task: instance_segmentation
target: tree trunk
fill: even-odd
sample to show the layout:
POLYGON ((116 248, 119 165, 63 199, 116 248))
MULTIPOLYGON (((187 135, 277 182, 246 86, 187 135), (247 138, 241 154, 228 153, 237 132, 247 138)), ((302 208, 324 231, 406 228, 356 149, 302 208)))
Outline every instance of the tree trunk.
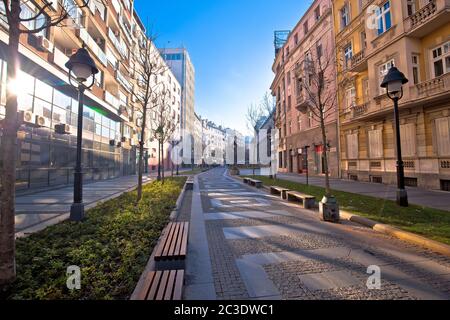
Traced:
POLYGON ((162 178, 161 177, 161 153, 160 142, 158 139, 158 179, 162 178))
POLYGON ((165 175, 165 165, 164 150, 164 146, 163 142, 160 143, 161 147, 160 145, 161 151, 161 159, 162 171, 161 169, 162 173, 162 180, 164 183, 165 175))
POLYGON ((138 179, 137 198, 137 202, 140 202, 142 199, 143 176, 144 163, 143 162, 144 151, 145 139, 146 121, 147 115, 147 108, 143 108, 143 113, 142 126, 141 137, 139 145, 139 150, 138 171, 138 179))
POLYGON ((326 130, 324 118, 324 115, 321 111, 321 116, 320 123, 321 121, 322 138, 324 149, 323 153, 324 159, 324 164, 323 162, 325 174, 325 181, 326 195, 328 198, 331 194, 331 191, 329 178, 328 161, 328 157, 327 150, 328 152, 326 130))
MULTIPOLYGON (((1 138, 0 153, 1 160, 0 187, 0 286, 8 285, 14 281, 16 276, 15 263, 15 192, 16 170, 17 140, 17 131, 19 127, 17 108, 17 95, 7 88, 6 115, 3 121, 3 133, 1 138)), ((16 72, 19 67, 19 55, 18 51, 19 43, 19 22, 20 8, 18 0, 11 3, 11 13, 9 29, 9 44, 7 48, 7 83, 11 83, 16 77, 16 72)))

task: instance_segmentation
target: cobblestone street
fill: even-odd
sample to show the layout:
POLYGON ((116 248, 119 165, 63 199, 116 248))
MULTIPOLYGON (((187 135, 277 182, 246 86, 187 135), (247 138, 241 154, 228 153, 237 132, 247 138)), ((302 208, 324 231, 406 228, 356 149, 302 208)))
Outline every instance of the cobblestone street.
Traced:
POLYGON ((185 299, 305 299, 309 300, 350 299, 450 299, 450 259, 347 221, 336 224, 321 222, 316 212, 301 209, 296 205, 282 201, 277 197, 243 184, 226 175, 226 170, 218 168, 197 176, 193 194, 190 219, 191 227, 187 260, 185 299), (381 289, 368 289, 366 284, 370 275, 367 271, 369 266, 378 266, 381 270, 381 289))

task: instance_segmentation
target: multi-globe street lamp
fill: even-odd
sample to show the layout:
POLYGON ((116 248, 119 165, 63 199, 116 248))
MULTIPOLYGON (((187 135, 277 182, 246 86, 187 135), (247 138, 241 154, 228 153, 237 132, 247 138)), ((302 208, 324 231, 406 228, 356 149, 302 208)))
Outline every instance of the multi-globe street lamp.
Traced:
POLYGON ((402 158, 401 143, 400 131, 399 110, 398 104, 399 100, 403 97, 403 85, 408 83, 408 79, 396 67, 392 67, 388 72, 380 86, 386 89, 388 97, 394 102, 394 112, 395 122, 396 138, 397 160, 397 182, 398 186, 397 195, 397 201, 398 205, 404 207, 408 207, 408 199, 407 192, 405 188, 404 165, 402 158))
POLYGON ((73 221, 81 221, 85 217, 83 198, 83 176, 81 164, 82 154, 82 142, 83 120, 83 109, 84 91, 91 88, 94 84, 95 80, 95 76, 99 71, 94 61, 85 48, 84 47, 77 50, 77 52, 71 56, 69 60, 65 65, 69 71, 69 83, 78 90, 78 111, 77 136, 76 163, 74 177, 74 199, 70 213, 70 219, 73 221), (88 86, 86 83, 89 78, 91 78, 91 82, 88 86))

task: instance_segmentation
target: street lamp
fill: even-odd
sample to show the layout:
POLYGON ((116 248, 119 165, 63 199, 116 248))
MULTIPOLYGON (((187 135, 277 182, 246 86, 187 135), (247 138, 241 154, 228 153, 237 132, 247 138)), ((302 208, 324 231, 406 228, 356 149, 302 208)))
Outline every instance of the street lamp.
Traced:
POLYGON ((95 81, 95 76, 99 71, 96 66, 94 61, 85 48, 84 47, 77 50, 77 52, 71 56, 69 60, 65 65, 69 70, 69 83, 73 86, 78 89, 78 112, 77 135, 77 146, 76 163, 74 177, 74 201, 71 207, 70 218, 73 221, 80 221, 85 218, 82 189, 83 181, 81 162, 82 154, 82 141, 83 119, 83 105, 84 91, 91 88, 95 81), (90 78, 92 78, 91 83, 88 87, 85 83, 90 78))
POLYGON ((408 199, 407 192, 405 188, 404 169, 404 164, 402 158, 401 146, 400 127, 399 115, 398 102, 403 96, 403 85, 408 83, 408 79, 396 67, 392 67, 386 76, 381 84, 381 87, 386 89, 388 97, 394 102, 394 111, 396 131, 397 164, 397 182, 398 186, 397 195, 397 204, 403 207, 408 207, 408 199))
POLYGON ((305 152, 306 170, 306 185, 309 186, 309 168, 308 155, 308 151, 310 147, 309 145, 305 146, 304 147, 305 152))

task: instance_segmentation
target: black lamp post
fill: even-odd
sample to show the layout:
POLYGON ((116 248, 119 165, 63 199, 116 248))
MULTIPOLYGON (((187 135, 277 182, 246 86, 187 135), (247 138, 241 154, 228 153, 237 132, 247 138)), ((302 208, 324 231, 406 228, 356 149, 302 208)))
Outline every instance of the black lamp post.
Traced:
POLYGON ((309 166, 308 155, 308 151, 310 147, 309 145, 308 145, 304 147, 305 152, 306 170, 306 185, 309 186, 309 166))
POLYGON ((408 83, 408 79, 396 67, 392 67, 386 76, 381 84, 381 88, 386 88, 388 97, 394 102, 394 111, 396 131, 397 164, 397 182, 398 186, 397 195, 397 204, 403 207, 408 207, 408 199, 407 192, 405 188, 404 168, 404 164, 402 158, 401 146, 400 127, 399 115, 398 102, 403 96, 403 85, 408 83))
POLYGON ((69 61, 65 65, 69 70, 69 80, 70 84, 78 89, 78 112, 77 135, 77 146, 76 163, 74 177, 74 201, 71 207, 70 218, 73 221, 81 221, 85 217, 84 209, 82 188, 83 184, 83 180, 81 163, 82 155, 82 141, 83 119, 83 105, 84 91, 91 88, 95 81, 95 76, 99 71, 96 66, 94 61, 85 48, 83 47, 70 57, 69 61), (85 83, 90 77, 92 81, 88 87, 85 83))

